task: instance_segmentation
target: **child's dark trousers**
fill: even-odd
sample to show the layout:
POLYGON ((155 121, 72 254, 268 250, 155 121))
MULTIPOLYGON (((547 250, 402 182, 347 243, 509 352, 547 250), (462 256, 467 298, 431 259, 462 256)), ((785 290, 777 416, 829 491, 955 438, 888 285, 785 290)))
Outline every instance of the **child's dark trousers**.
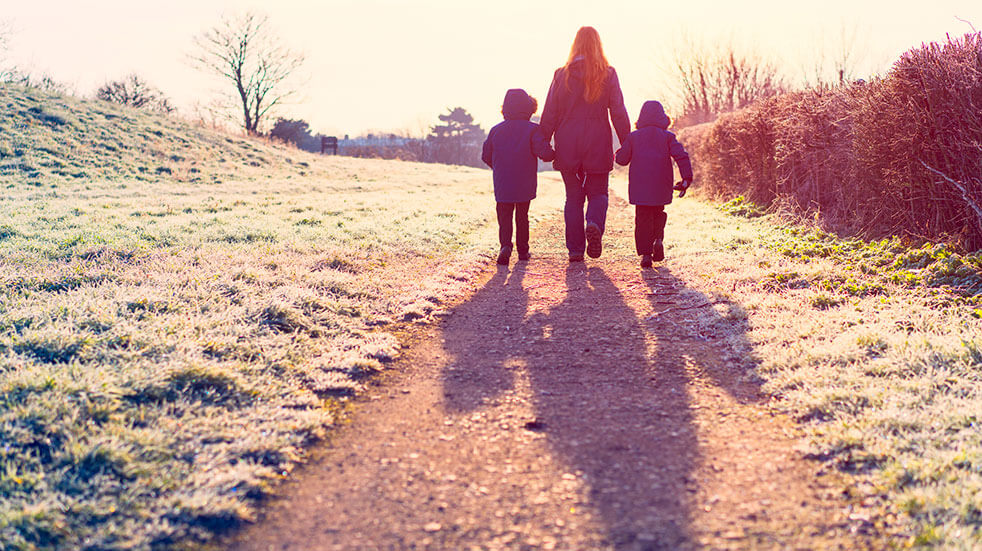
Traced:
POLYGON ((664 206, 654 206, 636 205, 636 213, 635 236, 636 250, 638 255, 651 255, 653 251, 653 245, 656 240, 660 240, 664 238, 664 230, 667 219, 667 213, 664 212, 664 206))
POLYGON ((499 240, 501 247, 511 247, 513 230, 512 217, 514 212, 516 246, 518 253, 523 255, 529 252, 529 223, 528 214, 530 201, 514 203, 496 202, 496 209, 499 228, 499 240))

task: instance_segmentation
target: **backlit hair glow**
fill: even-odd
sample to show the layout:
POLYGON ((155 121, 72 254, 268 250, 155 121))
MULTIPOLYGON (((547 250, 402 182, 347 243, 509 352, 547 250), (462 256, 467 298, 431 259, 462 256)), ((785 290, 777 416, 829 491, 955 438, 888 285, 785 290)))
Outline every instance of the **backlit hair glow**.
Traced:
POLYGON ((599 34, 594 27, 584 26, 579 29, 574 39, 566 65, 566 72, 567 86, 570 73, 570 66, 578 57, 582 56, 584 69, 583 80, 585 85, 584 94, 584 99, 591 103, 597 100, 603 92, 606 81, 609 64, 604 54, 599 34))

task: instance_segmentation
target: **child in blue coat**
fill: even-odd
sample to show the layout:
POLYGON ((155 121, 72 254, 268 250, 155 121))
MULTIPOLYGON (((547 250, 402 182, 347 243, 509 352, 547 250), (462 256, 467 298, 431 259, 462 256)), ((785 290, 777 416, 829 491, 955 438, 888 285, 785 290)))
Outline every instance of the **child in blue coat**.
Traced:
POLYGON ((498 264, 507 265, 512 251, 512 216, 514 212, 516 240, 520 260, 524 261, 530 259, 528 213, 530 201, 536 197, 538 158, 551 162, 556 154, 538 130, 538 125, 529 120, 537 109, 537 101, 521 89, 510 89, 506 93, 501 111, 505 120, 492 128, 483 146, 482 159, 493 171, 493 182, 499 231, 500 252, 497 259, 498 264))
POLYGON ((668 129, 671 121, 658 101, 646 101, 636 123, 636 130, 630 134, 616 154, 616 162, 622 166, 630 163, 629 176, 629 202, 636 206, 635 242, 637 254, 642 256, 641 267, 651 267, 652 260, 659 261, 664 259, 663 237, 667 216, 663 207, 672 202, 673 189, 679 189, 681 198, 693 179, 691 164, 687 152, 668 129), (673 158, 678 167, 683 181, 680 187, 673 187, 674 174, 672 164, 673 158))

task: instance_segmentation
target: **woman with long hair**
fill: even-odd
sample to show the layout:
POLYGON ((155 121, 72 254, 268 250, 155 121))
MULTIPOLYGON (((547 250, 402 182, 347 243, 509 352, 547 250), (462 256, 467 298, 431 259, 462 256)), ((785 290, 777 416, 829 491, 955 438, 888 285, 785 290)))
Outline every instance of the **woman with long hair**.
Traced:
POLYGON ((566 244, 571 262, 583 260, 584 251, 592 258, 600 257, 608 202, 608 181, 614 158, 611 123, 621 143, 630 135, 630 124, 616 72, 606 59, 598 32, 593 27, 585 26, 578 30, 565 65, 556 70, 546 99, 539 127, 547 140, 554 138, 556 155, 553 167, 560 172, 565 183, 566 201, 564 210, 566 244))

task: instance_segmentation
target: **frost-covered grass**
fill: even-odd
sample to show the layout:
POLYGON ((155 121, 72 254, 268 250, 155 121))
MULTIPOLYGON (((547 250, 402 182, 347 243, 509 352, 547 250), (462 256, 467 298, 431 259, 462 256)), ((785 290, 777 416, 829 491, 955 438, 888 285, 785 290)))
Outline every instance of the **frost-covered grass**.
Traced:
POLYGON ((393 328, 429 317, 461 289, 469 274, 494 250, 489 172, 471 169, 317 156, 206 131, 108 105, 0 87, 0 123, 4 126, 0 183, 0 341, 0 549, 148 549, 205 540, 251 516, 252 504, 301 460, 304 446, 336 422, 343 401, 399 352, 393 328))
POLYGON ((784 225, 752 210, 739 213, 752 219, 722 214, 706 205, 682 200, 668 208, 667 251, 671 269, 695 288, 727 297, 743 306, 754 347, 756 371, 780 405, 802 423, 808 435, 808 453, 830 466, 856 475, 857 485, 847 490, 859 499, 884 504, 884 521, 907 536, 907 544, 950 549, 975 549, 982 545, 982 314, 978 255, 959 255, 938 244, 910 250, 893 241, 866 242, 840 239, 826 233, 784 225))
MULTIPOLYGON (((453 167, 314 156, 101 104, 0 85, 0 319, 0 541, 3 549, 138 549, 174 547, 205 539, 250 517, 253 503, 302 459, 303 448, 335 423, 344 401, 399 351, 395 329, 435 314, 495 248, 489 172, 453 167)), ((719 320, 747 319, 757 375, 809 432, 809 452, 862 482, 850 492, 888 505, 914 544, 967 549, 982 545, 982 432, 978 425, 982 404, 982 307, 978 299, 980 258, 936 245, 910 250, 893 241, 866 243, 781 225, 745 203, 732 203, 727 209, 754 219, 731 216, 687 198, 668 207, 667 264, 675 275, 704 294, 723 296, 742 307, 720 312, 719 320)), ((562 185, 543 177, 532 217, 555 216, 562 185)), ((636 262, 632 242, 607 241, 602 262, 636 262)))

